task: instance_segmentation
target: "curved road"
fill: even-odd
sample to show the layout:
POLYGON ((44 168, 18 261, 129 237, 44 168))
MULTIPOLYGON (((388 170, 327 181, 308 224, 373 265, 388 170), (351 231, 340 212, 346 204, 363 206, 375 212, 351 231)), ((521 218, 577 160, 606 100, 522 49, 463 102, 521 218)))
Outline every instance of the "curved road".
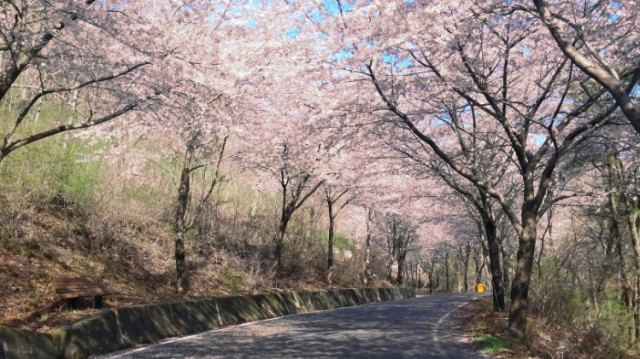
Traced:
POLYGON ((455 310, 478 296, 471 294, 435 294, 408 300, 378 303, 291 316, 240 325, 174 339, 127 351, 112 354, 101 358, 293 358, 443 358, 447 359, 470 358, 484 358, 471 344, 463 342, 456 326, 455 310))

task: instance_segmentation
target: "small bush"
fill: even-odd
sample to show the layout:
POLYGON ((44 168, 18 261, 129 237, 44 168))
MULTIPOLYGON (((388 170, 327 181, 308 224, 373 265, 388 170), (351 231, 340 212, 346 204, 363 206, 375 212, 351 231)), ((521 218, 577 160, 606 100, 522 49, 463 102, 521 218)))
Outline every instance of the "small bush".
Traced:
POLYGON ((242 274, 234 271, 230 268, 226 268, 224 272, 224 276, 223 281, 225 287, 230 289, 234 293, 243 293, 246 289, 244 283, 244 278, 242 274))
POLYGON ((531 312, 537 316, 536 325, 531 328, 533 333, 556 332, 558 328, 565 328, 554 340, 559 343, 558 355, 569 357, 609 358, 614 357, 623 358, 627 356, 620 350, 628 346, 629 338, 627 331, 632 321, 631 315, 622 304, 620 292, 607 289, 595 292, 581 285, 568 284, 562 281, 563 276, 559 275, 560 269, 551 263, 546 263, 543 269, 544 277, 535 281, 532 289, 531 312))
POLYGON ((498 338, 490 334, 480 334, 474 338, 474 341, 480 346, 480 350, 486 355, 493 356, 501 353, 510 351, 506 343, 498 338))

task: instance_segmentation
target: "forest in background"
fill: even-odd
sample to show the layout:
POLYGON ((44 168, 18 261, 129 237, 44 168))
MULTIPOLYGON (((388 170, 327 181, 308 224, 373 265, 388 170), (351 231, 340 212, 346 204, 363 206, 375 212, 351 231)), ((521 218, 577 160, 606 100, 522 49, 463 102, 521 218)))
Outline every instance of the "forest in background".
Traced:
POLYGON ((276 290, 381 285, 412 285, 428 291, 471 291, 479 281, 488 284, 494 312, 508 314, 508 331, 519 339, 548 328, 565 333, 564 345, 554 348, 557 355, 618 356, 637 349, 640 336, 640 263, 638 169, 640 42, 637 1, 462 1, 430 5, 419 1, 195 1, 64 1, 14 0, 2 2, 0 17, 0 265, 2 323, 45 330, 60 321, 51 284, 54 278, 74 275, 100 277, 120 293, 113 306, 179 298, 276 290))

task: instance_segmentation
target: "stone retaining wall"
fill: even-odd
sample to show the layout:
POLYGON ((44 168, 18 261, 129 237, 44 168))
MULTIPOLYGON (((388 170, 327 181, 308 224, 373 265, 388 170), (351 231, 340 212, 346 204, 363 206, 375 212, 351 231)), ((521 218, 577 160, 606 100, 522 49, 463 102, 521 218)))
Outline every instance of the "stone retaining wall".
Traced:
POLYGON ((415 297, 415 290, 407 288, 368 288, 327 291, 273 293, 248 296, 237 296, 155 304, 123 308, 106 309, 94 316, 67 326, 56 328, 47 334, 27 332, 0 326, 0 359, 28 358, 41 359, 66 358, 75 359, 86 358, 91 355, 102 354, 144 343, 153 342, 165 338, 190 334, 231 325, 289 315, 383 301, 405 299, 415 297))

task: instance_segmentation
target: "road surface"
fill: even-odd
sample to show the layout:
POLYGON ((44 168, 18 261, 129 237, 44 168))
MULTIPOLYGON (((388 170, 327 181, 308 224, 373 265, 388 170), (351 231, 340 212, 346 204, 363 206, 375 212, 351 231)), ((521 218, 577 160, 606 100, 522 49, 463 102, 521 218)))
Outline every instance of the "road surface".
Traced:
POLYGON ((469 358, 485 358, 469 343, 464 341, 456 323, 456 309, 478 296, 471 294, 434 294, 408 300, 378 303, 291 316, 235 326, 170 340, 102 357, 111 359, 158 358, 442 358, 448 359, 469 358))

